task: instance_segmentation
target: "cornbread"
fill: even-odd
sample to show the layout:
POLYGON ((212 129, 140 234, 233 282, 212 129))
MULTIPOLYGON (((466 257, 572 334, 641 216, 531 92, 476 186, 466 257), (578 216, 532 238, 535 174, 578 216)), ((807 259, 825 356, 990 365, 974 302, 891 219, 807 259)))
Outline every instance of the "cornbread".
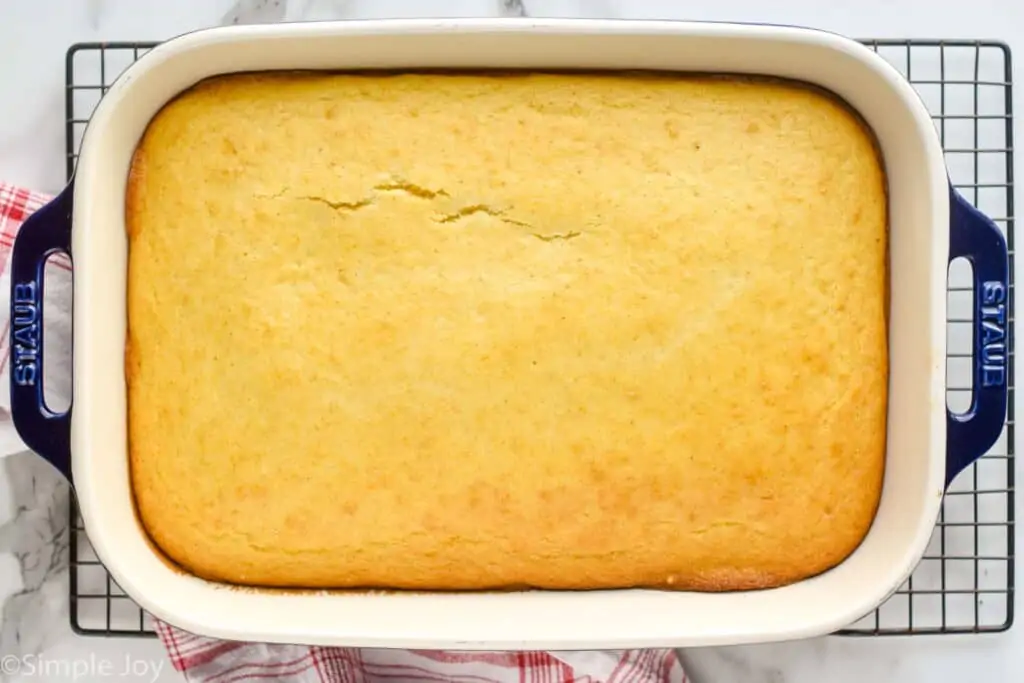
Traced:
POLYGON ((884 468, 887 388, 887 204, 884 173, 870 133, 844 105, 825 92, 786 82, 728 77, 581 74, 283 73, 226 76, 203 82, 168 104, 151 122, 134 155, 125 213, 129 241, 127 379, 131 478, 139 517, 157 548, 184 570, 214 581, 268 587, 434 589, 659 587, 698 590, 741 590, 782 585, 822 572, 842 561, 861 541, 875 516, 884 468))

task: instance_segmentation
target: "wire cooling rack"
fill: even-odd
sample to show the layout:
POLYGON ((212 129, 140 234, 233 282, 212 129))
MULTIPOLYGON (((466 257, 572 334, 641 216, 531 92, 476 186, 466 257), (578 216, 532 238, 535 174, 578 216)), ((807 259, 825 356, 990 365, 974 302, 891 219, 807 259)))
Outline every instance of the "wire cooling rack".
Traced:
MULTIPOLYGON (((991 451, 952 482, 925 556, 911 578, 880 608, 839 633, 846 635, 895 635, 993 632, 1007 630, 1013 623, 1014 565, 1014 356, 1011 343, 1009 417, 1002 435, 991 451)), ((1010 330, 1014 322, 1014 225, 1011 56, 1006 44, 981 41, 919 41, 865 40, 910 80, 931 112, 942 139, 951 180, 968 199, 997 222, 1006 235, 1010 249, 1010 330)), ((70 614, 72 628, 81 635, 154 637, 152 621, 112 580, 94 554, 74 501, 71 507, 70 614)), ((155 45, 152 43, 76 43, 67 53, 66 102, 67 174, 72 175, 83 132, 95 105, 122 71, 155 45)), ((948 284, 948 317, 947 396, 951 409, 962 410, 968 406, 971 392, 971 272, 966 262, 951 263, 948 284)))

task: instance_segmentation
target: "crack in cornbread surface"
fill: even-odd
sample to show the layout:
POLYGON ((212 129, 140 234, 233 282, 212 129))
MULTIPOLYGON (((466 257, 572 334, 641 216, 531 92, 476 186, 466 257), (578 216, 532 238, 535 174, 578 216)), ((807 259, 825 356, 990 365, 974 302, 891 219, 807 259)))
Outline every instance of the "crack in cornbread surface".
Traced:
POLYGON ((280 74, 226 76, 199 84, 157 114, 136 151, 128 189, 129 276, 127 369, 131 476, 140 519, 166 557, 202 578, 254 586, 476 589, 524 586, 579 589, 634 586, 729 590, 776 586, 825 571, 855 550, 873 520, 881 489, 886 429, 886 203, 884 175, 870 135, 844 105, 815 90, 781 82, 702 77, 447 74, 359 75, 280 74))

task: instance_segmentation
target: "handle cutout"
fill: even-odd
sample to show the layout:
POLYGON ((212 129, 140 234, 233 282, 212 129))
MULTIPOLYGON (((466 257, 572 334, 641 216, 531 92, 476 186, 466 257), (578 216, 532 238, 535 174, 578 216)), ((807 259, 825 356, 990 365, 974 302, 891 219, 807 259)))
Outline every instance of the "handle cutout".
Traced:
POLYGON ((950 262, 947 277, 947 331, 946 390, 947 408, 952 415, 965 416, 971 409, 974 385, 974 325, 974 268, 967 257, 957 257, 950 262))
POLYGON ((46 409, 53 414, 66 414, 71 406, 71 331, 72 275, 71 261, 66 253, 58 251, 50 254, 45 260, 43 270, 43 295, 42 316, 43 334, 42 351, 46 360, 42 368, 42 382, 43 402, 46 409))

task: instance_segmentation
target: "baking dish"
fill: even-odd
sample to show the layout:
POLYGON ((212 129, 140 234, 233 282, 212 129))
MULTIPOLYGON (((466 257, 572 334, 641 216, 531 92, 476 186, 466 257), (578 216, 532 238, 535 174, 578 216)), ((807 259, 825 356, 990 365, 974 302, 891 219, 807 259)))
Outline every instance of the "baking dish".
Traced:
POLYGON ((1007 248, 997 228, 951 190, 932 120, 908 83, 890 66, 861 44, 832 34, 789 27, 671 22, 524 19, 375 21, 220 28, 187 35, 159 46, 127 70, 98 106, 86 132, 73 184, 22 227, 12 256, 12 412, 21 438, 73 480, 86 528, 96 552, 121 587, 152 615, 197 633, 231 639, 354 646, 465 649, 578 649, 735 644, 815 636, 843 627, 874 608, 906 579, 924 552, 946 487, 956 473, 986 451, 1000 434, 1006 408, 1008 268, 1007 248), (208 583, 174 570, 154 552, 134 514, 127 463, 124 370, 126 245, 123 214, 125 185, 132 152, 150 118, 173 96, 202 78, 229 72, 286 69, 411 68, 415 67, 645 69, 759 74, 804 80, 835 92, 861 114, 877 136, 888 173, 891 230, 890 377, 886 472, 880 507, 870 533, 852 556, 826 574, 775 590, 714 594, 641 590, 440 594, 293 592, 244 590, 208 583), (42 276, 44 260, 57 250, 71 253, 74 271, 74 366, 72 410, 52 414, 42 402, 42 276), (974 397, 966 415, 949 415, 945 402, 946 274, 949 261, 962 255, 972 261, 974 273, 974 397))

